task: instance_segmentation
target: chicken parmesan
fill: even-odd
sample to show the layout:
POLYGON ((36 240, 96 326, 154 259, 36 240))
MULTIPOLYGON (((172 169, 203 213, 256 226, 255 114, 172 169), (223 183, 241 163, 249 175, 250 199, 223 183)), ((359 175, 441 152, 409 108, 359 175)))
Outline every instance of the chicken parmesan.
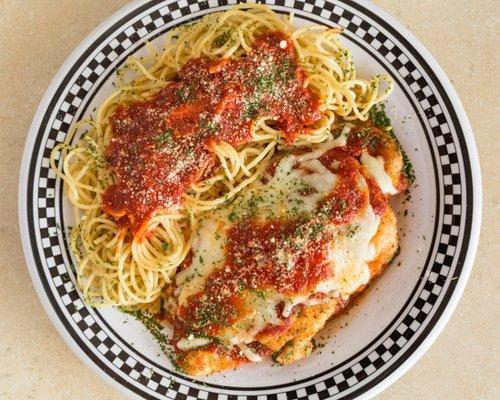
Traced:
POLYGON ((68 240, 75 260, 76 280, 85 302, 94 306, 118 306, 125 311, 144 316, 159 339, 158 326, 165 326, 171 336, 160 344, 164 351, 166 341, 175 351, 174 363, 189 375, 208 375, 271 356, 283 365, 311 354, 313 336, 377 276, 393 257, 398 246, 396 218, 388 199, 407 189, 413 178, 411 164, 399 145, 383 107, 394 86, 392 78, 380 74, 366 80, 358 76, 349 50, 340 41, 342 29, 316 25, 297 29, 291 16, 279 15, 263 4, 240 4, 170 30, 159 47, 147 42, 150 55, 129 57, 112 82, 116 88, 89 119, 78 122, 51 154, 51 167, 63 181, 76 218, 68 240))
POLYGON ((360 124, 344 123, 337 128, 337 138, 306 150, 283 151, 277 154, 259 181, 243 191, 231 205, 207 213, 200 219, 190 252, 166 293, 164 308, 166 321, 174 327, 172 342, 178 353, 178 364, 190 375, 204 375, 235 367, 246 362, 258 362, 270 354, 278 363, 287 364, 308 355, 313 348, 311 340, 330 318, 342 310, 351 297, 365 288, 392 258, 398 246, 396 219, 387 198, 405 189, 407 180, 402 173, 402 154, 394 138, 369 123, 360 124))

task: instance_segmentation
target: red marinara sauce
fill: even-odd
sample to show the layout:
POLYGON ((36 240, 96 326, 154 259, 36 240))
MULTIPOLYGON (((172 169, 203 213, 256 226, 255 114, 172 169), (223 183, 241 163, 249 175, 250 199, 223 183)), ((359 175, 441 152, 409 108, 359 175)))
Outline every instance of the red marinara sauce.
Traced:
POLYGON ((210 146, 224 141, 236 147, 251 141, 251 126, 255 119, 264 115, 272 117, 275 128, 282 130, 288 143, 292 143, 298 134, 307 131, 307 127, 320 119, 318 96, 304 86, 305 72, 298 66, 295 51, 291 42, 280 33, 274 32, 258 37, 247 55, 239 59, 226 59, 215 61, 205 58, 197 58, 189 61, 180 69, 178 80, 169 84, 150 100, 126 106, 120 104, 111 119, 112 137, 106 152, 108 165, 117 177, 117 183, 107 188, 102 197, 102 209, 137 234, 152 215, 160 209, 177 210, 182 204, 183 195, 189 186, 209 174, 216 162, 210 146))

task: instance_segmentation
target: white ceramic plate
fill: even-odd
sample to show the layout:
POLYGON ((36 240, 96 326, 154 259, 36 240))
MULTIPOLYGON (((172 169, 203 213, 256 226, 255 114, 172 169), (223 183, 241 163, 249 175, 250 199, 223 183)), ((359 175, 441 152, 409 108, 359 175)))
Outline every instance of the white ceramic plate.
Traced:
POLYGON ((166 31, 181 23, 227 7, 227 0, 197 1, 193 0, 134 2, 105 21, 74 51, 55 77, 41 102, 32 124, 25 148, 19 191, 20 226, 28 267, 42 303, 54 324, 68 344, 89 366, 129 396, 151 399, 326 399, 369 398, 396 380, 424 353, 448 320, 462 293, 470 273, 479 235, 481 200, 480 174, 477 154, 470 126, 458 97, 446 76, 433 58, 411 34, 391 17, 367 2, 307 0, 271 0, 265 2, 278 12, 295 12, 298 25, 312 22, 345 28, 344 44, 352 50, 360 76, 389 73, 397 84, 387 106, 397 135, 415 167, 417 178, 410 202, 397 202, 401 235, 401 252, 394 264, 370 287, 348 314, 330 323, 319 336, 325 346, 311 356, 288 367, 273 367, 266 362, 206 378, 193 379, 176 373, 153 339, 138 322, 131 320, 115 309, 96 310, 84 304, 74 284, 73 261, 61 228, 71 224, 71 209, 61 190, 61 182, 49 168, 49 155, 55 144, 64 140, 70 125, 90 113, 111 91, 115 71, 130 54, 142 53, 146 39, 157 44, 166 31))

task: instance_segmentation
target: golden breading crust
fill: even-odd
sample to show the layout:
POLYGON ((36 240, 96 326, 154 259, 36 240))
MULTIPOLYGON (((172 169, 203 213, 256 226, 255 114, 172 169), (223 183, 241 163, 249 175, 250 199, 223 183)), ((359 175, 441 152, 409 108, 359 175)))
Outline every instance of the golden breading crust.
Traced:
POLYGON ((312 337, 323 328, 328 319, 342 309, 347 302, 337 299, 326 303, 315 305, 302 307, 297 314, 293 316, 288 330, 282 334, 259 336, 258 341, 275 351, 274 356, 275 361, 281 364, 287 364, 307 356, 311 353, 314 347, 311 341, 312 337))
POLYGON ((180 368, 188 375, 197 376, 209 375, 218 372, 238 367, 242 361, 235 359, 225 352, 203 348, 198 348, 186 352, 179 358, 177 362, 180 368))
MULTIPOLYGON (((257 340, 271 350, 275 352, 274 357, 275 361, 281 364, 288 364, 309 355, 313 349, 311 340, 324 326, 328 320, 341 312, 347 304, 348 300, 334 299, 327 303, 302 307, 298 313, 292 315, 289 327, 285 331, 278 334, 262 334, 258 336, 257 340)), ((376 256, 369 264, 371 279, 381 273, 384 268, 392 258, 397 250, 398 238, 395 214, 389 206, 382 216, 378 230, 371 242, 375 246, 376 256)), ((179 361, 179 365, 184 369, 187 374, 197 376, 210 374, 237 367, 241 364, 241 360, 235 360, 226 353, 199 348, 186 352, 179 361)), ((357 290, 357 294, 365 289, 367 284, 357 290)))

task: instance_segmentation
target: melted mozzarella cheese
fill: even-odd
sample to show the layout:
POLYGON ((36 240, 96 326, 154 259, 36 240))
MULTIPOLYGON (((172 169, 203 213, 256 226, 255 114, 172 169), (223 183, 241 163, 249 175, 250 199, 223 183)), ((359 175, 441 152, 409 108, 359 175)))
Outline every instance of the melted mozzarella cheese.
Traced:
MULTIPOLYGON (((227 226, 221 215, 216 219, 206 218, 201 221, 197 234, 192 244, 193 259, 189 267, 179 272, 175 278, 177 287, 176 292, 179 304, 184 304, 189 296, 195 294, 203 289, 205 281, 209 274, 224 262, 225 255, 224 248, 225 236, 223 233, 227 226)), ((227 222, 227 215, 225 219, 227 222)))
POLYGON ((385 163, 383 157, 380 156, 376 157, 371 156, 367 151, 363 151, 360 160, 362 164, 366 169, 367 171, 376 181, 383 193, 393 195, 398 193, 397 189, 394 186, 390 177, 385 170, 384 165, 385 163))
POLYGON ((246 356, 250 362, 258 362, 262 361, 262 357, 255 352, 246 345, 244 344, 239 344, 238 346, 242 354, 246 356))
POLYGON ((371 261, 375 256, 375 249, 371 242, 378 229, 380 221, 380 217, 375 214, 371 205, 368 205, 363 213, 357 217, 344 233, 337 236, 329 257, 334 267, 334 276, 332 280, 328 282, 330 290, 338 291, 343 298, 347 298, 361 286, 369 282, 370 276, 370 272, 367 262, 371 261))
POLYGON ((190 337, 180 339, 177 343, 176 345, 180 350, 185 351, 197 348, 208 344, 212 342, 212 340, 208 338, 197 337, 193 337, 193 335, 188 336, 190 337))

